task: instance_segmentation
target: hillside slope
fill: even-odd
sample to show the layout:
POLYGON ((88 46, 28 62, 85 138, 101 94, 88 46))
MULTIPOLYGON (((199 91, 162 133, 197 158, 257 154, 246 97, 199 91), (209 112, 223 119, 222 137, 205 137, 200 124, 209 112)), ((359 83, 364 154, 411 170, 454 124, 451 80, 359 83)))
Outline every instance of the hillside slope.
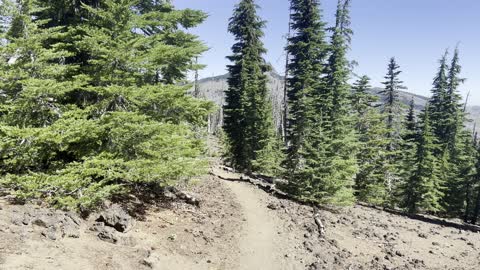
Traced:
MULTIPOLYGON (((215 131, 221 126, 223 122, 221 109, 225 102, 225 91, 228 87, 227 80, 228 74, 206 78, 199 80, 200 97, 206 99, 215 103, 219 108, 217 112, 213 114, 210 120, 210 130, 215 131)), ((270 91, 270 98, 272 101, 274 112, 274 117, 277 127, 281 127, 281 119, 283 107, 284 91, 284 78, 274 71, 267 73, 268 79, 268 87, 270 91)), ((406 108, 413 98, 418 112, 424 108, 428 100, 428 97, 423 96, 403 91, 399 91, 399 99, 406 108)), ((465 123, 469 128, 473 127, 473 122, 480 120, 480 106, 467 106, 467 111, 470 115, 471 122, 465 123)), ((380 96, 379 92, 383 89, 380 88, 372 88, 370 91, 378 96, 380 96)))
MULTIPOLYGON (((448 225, 421 221, 362 206, 348 207, 334 212, 321 210, 320 217, 325 227, 326 234, 321 237, 314 221, 312 207, 272 196, 250 184, 239 181, 226 181, 219 178, 240 179, 239 175, 212 168, 212 175, 206 176, 196 185, 190 187, 189 192, 202 200, 200 208, 177 201, 160 201, 151 205, 142 205, 144 210, 129 230, 120 233, 111 228, 107 234, 98 232, 95 228, 98 224, 93 213, 88 220, 82 220, 71 213, 50 210, 30 205, 23 206, 11 205, 0 199, 0 270, 45 270, 50 269, 93 270, 151 269, 162 270, 230 270, 262 269, 266 270, 371 269, 442 269, 471 270, 480 268, 480 234, 448 225), (68 224, 74 226, 69 230, 65 229, 68 224), (58 219, 63 221, 49 224, 58 219)), ((451 220, 451 225, 462 224, 451 220)))

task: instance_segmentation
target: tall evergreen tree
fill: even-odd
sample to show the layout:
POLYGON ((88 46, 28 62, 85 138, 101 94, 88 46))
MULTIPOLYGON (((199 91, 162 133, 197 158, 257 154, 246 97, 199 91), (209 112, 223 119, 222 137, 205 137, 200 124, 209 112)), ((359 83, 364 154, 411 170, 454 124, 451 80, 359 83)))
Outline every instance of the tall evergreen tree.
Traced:
POLYGON ((265 23, 257 14, 257 6, 254 0, 242 0, 236 7, 229 24, 229 32, 234 35, 236 42, 232 48, 233 55, 227 58, 233 63, 228 66, 229 76, 228 83, 229 87, 226 93, 226 104, 224 108, 224 129, 226 133, 231 154, 231 164, 241 170, 252 171, 252 162, 256 160, 258 152, 265 149, 274 135, 271 104, 267 96, 267 79, 265 74, 270 68, 264 60, 263 55, 266 51, 261 40, 265 23))
POLYGON ((454 145, 459 128, 463 127, 465 116, 462 111, 463 105, 461 102, 462 98, 459 93, 459 89, 460 85, 464 82, 464 79, 460 77, 461 71, 462 69, 460 63, 459 50, 457 47, 454 52, 448 72, 447 79, 447 87, 445 99, 445 117, 446 115, 445 139, 449 145, 448 146, 451 151, 453 151, 454 145))
POLYGON ((437 156, 442 154, 447 144, 446 127, 446 120, 450 117, 447 113, 446 107, 448 83, 447 78, 448 67, 447 60, 448 52, 447 50, 439 61, 440 65, 438 72, 434 79, 431 99, 429 101, 430 116, 432 124, 432 128, 437 139, 440 145, 439 150, 442 153, 436 153, 437 156))
POLYGON ((458 162, 460 166, 460 174, 462 178, 461 187, 461 193, 463 193, 464 202, 464 206, 462 210, 463 220, 466 222, 471 222, 475 206, 477 182, 476 181, 476 171, 477 153, 476 144, 472 135, 472 133, 465 129, 462 130, 461 138, 463 142, 462 146, 462 150, 463 154, 458 162))
POLYGON ((461 96, 459 93, 459 86, 463 83, 464 79, 460 77, 461 72, 461 68, 458 48, 456 48, 449 68, 447 79, 447 88, 445 100, 445 146, 445 151, 448 151, 450 171, 446 180, 446 187, 448 191, 442 202, 444 208, 449 215, 467 218, 467 212, 471 210, 471 182, 475 173, 475 158, 471 132, 466 130, 465 125, 466 119, 465 106, 461 101, 461 96))
POLYGON ((11 27, 5 44, 0 47, 0 73, 0 88, 6 90, 7 101, 0 115, 0 185, 14 189, 14 194, 20 199, 40 198, 57 207, 79 209, 95 207, 100 201, 119 194, 174 184, 178 181, 204 172, 206 163, 200 158, 204 150, 203 143, 194 135, 193 128, 202 124, 212 105, 186 96, 187 87, 179 86, 192 66, 193 59, 207 48, 195 36, 187 33, 182 29, 201 23, 205 17, 204 13, 176 10, 170 5, 148 14, 139 14, 136 8, 137 0, 106 0, 92 5, 87 1, 72 9, 72 1, 22 1, 16 14, 23 16, 21 31, 11 27), (170 29, 168 34, 158 32, 148 35, 139 30, 151 28, 170 29), (73 10, 82 14, 79 18, 61 17, 65 10, 73 10), (157 74, 160 79, 152 78, 150 74, 157 74))
POLYGON ((315 106, 317 102, 320 90, 323 86, 321 79, 327 54, 328 45, 325 41, 325 24, 322 20, 318 1, 291 0, 291 30, 293 34, 290 38, 286 49, 290 57, 288 68, 287 84, 288 106, 289 111, 287 125, 287 155, 284 165, 286 169, 286 177, 289 181, 290 189, 297 194, 305 193, 305 189, 312 189, 313 173, 314 168, 307 160, 312 161, 318 159, 319 152, 315 146, 319 130, 318 125, 318 111, 315 106))
POLYGON ((470 222, 475 225, 478 221, 480 214, 480 146, 478 140, 478 136, 476 132, 474 142, 475 142, 476 154, 476 162, 475 166, 476 172, 473 178, 472 194, 473 203, 471 217, 470 222))
POLYGON ((392 207, 395 202, 395 195, 398 191, 398 186, 401 172, 399 167, 401 158, 400 148, 402 144, 402 140, 401 135, 402 131, 401 119, 402 109, 399 100, 398 91, 402 89, 407 89, 402 85, 403 81, 398 78, 401 73, 400 68, 393 56, 390 60, 387 73, 385 77, 386 81, 383 82, 386 88, 379 93, 383 96, 383 102, 382 113, 384 113, 386 117, 387 135, 386 133, 387 145, 386 149, 387 153, 388 170, 386 172, 386 180, 387 190, 389 194, 389 200, 392 207))
POLYGON ((439 164, 434 155, 435 147, 437 147, 430 122, 429 113, 429 109, 426 108, 423 115, 421 131, 419 137, 416 156, 416 160, 413 173, 407 181, 404 193, 404 205, 409 212, 414 213, 421 211, 423 212, 434 213, 441 211, 442 209, 440 202, 443 195, 443 184, 439 176, 439 164))
POLYGON ((399 173, 401 177, 399 185, 399 189, 397 193, 399 195, 400 201, 396 201, 402 206, 405 206, 406 197, 412 196, 412 189, 411 182, 407 181, 412 177, 415 170, 416 159, 417 151, 417 146, 419 139, 419 133, 417 120, 416 120, 414 99, 412 97, 409 107, 404 123, 404 127, 402 130, 401 158, 399 161, 399 173))
POLYGON ((385 176, 386 167, 385 166, 386 143, 385 136, 387 132, 383 115, 378 110, 375 105, 378 101, 378 97, 368 92, 371 87, 369 84, 370 79, 366 76, 362 76, 352 87, 351 101, 354 114, 355 127, 358 137, 360 145, 357 155, 359 170, 355 178, 355 189, 357 198, 362 201, 374 204, 381 205, 385 202, 386 197, 385 176))
POLYGON ((384 96, 382 112, 386 114, 387 119, 386 120, 387 127, 389 130, 388 137, 389 141, 388 148, 389 151, 394 151, 399 148, 400 139, 401 119, 400 121, 401 109, 401 105, 399 101, 399 95, 398 91, 407 88, 402 85, 403 81, 398 78, 401 73, 400 68, 395 59, 392 57, 388 66, 388 71, 385 77, 386 81, 383 82, 386 88, 379 93, 384 96))
POLYGON ((350 28, 350 21, 349 10, 350 0, 338 0, 335 26, 331 29, 333 32, 325 71, 324 84, 320 91, 315 105, 319 124, 317 129, 316 142, 313 146, 321 153, 313 162, 309 160, 315 176, 313 198, 318 201, 339 204, 347 204, 353 202, 353 191, 354 177, 357 171, 356 151, 358 142, 350 114, 350 107, 349 100, 350 88, 348 81, 350 73, 349 66, 346 56, 350 43, 352 32, 350 28))
POLYGON ((346 55, 351 33, 349 26, 349 1, 338 1, 337 20, 333 31, 331 47, 324 42, 325 35, 324 24, 321 19, 318 0, 292 0, 292 35, 287 49, 292 60, 289 65, 288 90, 289 103, 288 144, 287 158, 284 163, 287 170, 287 177, 291 191, 304 200, 328 203, 343 204, 353 201, 353 180, 356 169, 355 152, 352 145, 356 138, 353 134, 354 128, 347 117, 349 110, 348 98, 349 88, 347 82, 349 73, 346 55))

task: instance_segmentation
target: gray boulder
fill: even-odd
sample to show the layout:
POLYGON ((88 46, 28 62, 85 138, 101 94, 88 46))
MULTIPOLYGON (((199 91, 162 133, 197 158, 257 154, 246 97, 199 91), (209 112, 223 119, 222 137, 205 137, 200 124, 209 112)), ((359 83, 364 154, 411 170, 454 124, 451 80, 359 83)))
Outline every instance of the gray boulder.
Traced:
POLYGON ((106 226, 114 228, 117 232, 127 232, 132 228, 134 224, 134 220, 123 208, 118 205, 114 205, 100 214, 96 221, 102 223, 106 226))

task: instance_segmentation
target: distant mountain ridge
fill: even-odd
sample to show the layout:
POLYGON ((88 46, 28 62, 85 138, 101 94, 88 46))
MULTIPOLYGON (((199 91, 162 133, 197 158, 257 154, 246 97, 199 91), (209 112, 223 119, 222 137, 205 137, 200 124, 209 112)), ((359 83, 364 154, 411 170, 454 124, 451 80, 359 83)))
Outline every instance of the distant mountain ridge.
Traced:
MULTIPOLYGON (((222 108, 225 103, 225 92, 228 88, 228 84, 227 81, 229 74, 226 74, 218 76, 210 77, 199 80, 199 90, 200 97, 213 102, 218 106, 218 111, 211 117, 209 125, 210 130, 215 131, 219 129, 223 123, 223 116, 222 108)), ((281 126, 284 94, 284 77, 273 71, 267 73, 269 94, 272 101, 275 124, 279 127, 281 126)), ((406 106, 408 106, 413 97, 416 110, 419 112, 424 109, 429 99, 428 97, 404 91, 399 91, 399 101, 406 106)), ((480 106, 468 106, 467 111, 470 115, 471 122, 466 123, 467 127, 472 128, 474 124, 472 123, 480 121, 480 106)), ((383 89, 376 87, 370 90, 370 92, 380 97, 379 93, 383 89)))

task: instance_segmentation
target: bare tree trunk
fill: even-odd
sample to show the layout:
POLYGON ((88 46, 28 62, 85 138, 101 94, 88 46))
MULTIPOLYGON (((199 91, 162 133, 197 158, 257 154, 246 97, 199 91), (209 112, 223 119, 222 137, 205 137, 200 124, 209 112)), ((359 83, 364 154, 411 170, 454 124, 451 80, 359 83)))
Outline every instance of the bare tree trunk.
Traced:
POLYGON ((319 234, 320 236, 324 236, 325 234, 325 228, 322 221, 321 221, 319 209, 316 207, 314 207, 314 215, 313 217, 316 224, 318 228, 319 234))
MULTIPOLYGON (((194 87, 194 96, 195 98, 199 98, 200 93, 199 80, 199 75, 198 70, 199 69, 195 68, 195 72, 194 87)), ((198 65, 198 57, 196 57, 195 60, 195 64, 198 65)))
MULTIPOLYGON (((285 143, 285 145, 288 145, 287 139, 288 125, 288 96, 287 94, 288 90, 288 86, 287 81, 289 69, 289 57, 288 48, 286 51, 285 74, 284 79, 284 87, 283 112, 282 127, 283 127, 282 131, 283 131, 282 137, 285 143)), ((290 3, 289 17, 288 28, 287 43, 287 47, 288 47, 290 41, 291 33, 292 8, 292 3, 290 3)))

